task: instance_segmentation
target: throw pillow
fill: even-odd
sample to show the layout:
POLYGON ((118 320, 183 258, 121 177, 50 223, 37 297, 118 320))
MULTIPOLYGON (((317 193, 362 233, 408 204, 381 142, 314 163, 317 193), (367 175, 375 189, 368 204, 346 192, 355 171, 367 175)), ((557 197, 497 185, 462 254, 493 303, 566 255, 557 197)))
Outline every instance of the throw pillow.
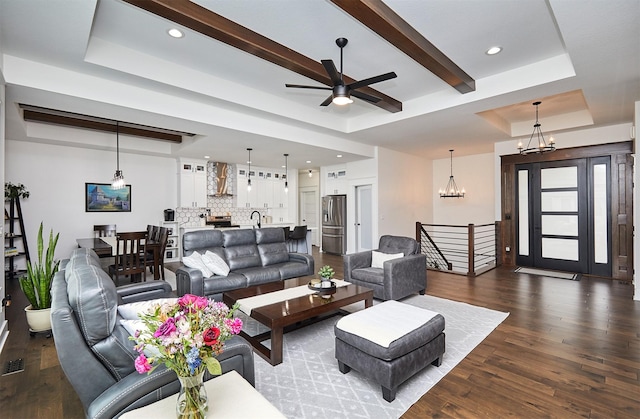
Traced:
POLYGON ((204 263, 200 254, 195 250, 191 255, 183 257, 182 260, 185 266, 198 269, 202 272, 203 277, 209 277, 213 275, 213 273, 204 263))
POLYGON ((202 256, 202 260, 206 267, 214 273, 214 274, 222 276, 227 276, 230 271, 228 264, 218 255, 210 251, 206 251, 206 253, 202 256))
MULTIPOLYGON (((135 336, 137 331, 147 331, 149 330, 145 323, 141 320, 120 320, 120 324, 123 326, 130 336, 135 336)), ((147 358, 156 357, 160 356, 160 353, 156 347, 150 346, 145 346, 143 350, 144 353, 147 358)))
POLYGON ((144 301, 130 303, 119 305, 117 309, 120 316, 124 319, 135 320, 139 320, 139 313, 145 313, 151 309, 157 304, 163 304, 167 303, 172 304, 176 302, 177 298, 161 298, 159 299, 155 299, 144 301))
POLYGON ((405 255, 401 252, 402 253, 389 254, 376 251, 372 251, 372 260, 371 267, 376 268, 381 268, 382 270, 385 261, 402 257, 405 255))

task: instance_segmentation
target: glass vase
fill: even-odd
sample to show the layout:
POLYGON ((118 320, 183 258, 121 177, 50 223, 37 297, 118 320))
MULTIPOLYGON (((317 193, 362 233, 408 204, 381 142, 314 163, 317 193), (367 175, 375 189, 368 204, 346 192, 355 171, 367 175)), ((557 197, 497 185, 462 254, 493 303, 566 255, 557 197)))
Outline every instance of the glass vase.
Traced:
POLYGON ((203 381, 204 371, 196 375, 190 376, 178 377, 180 382, 181 386, 176 405, 176 413, 178 419, 205 419, 208 409, 208 400, 205 387, 203 381))

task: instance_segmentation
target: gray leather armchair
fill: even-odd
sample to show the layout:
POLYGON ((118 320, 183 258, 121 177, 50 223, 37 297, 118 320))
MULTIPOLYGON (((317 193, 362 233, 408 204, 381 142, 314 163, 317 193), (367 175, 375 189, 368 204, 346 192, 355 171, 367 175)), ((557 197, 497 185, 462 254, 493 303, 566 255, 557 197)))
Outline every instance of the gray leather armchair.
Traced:
POLYGON ((398 300, 417 292, 424 294, 427 286, 426 267, 426 255, 419 253, 419 245, 415 239, 407 237, 384 235, 379 239, 379 248, 374 251, 389 254, 403 253, 404 257, 384 261, 382 268, 372 267, 372 251, 367 251, 344 255, 344 272, 345 280, 351 283, 373 289, 374 293, 374 298, 384 300, 398 300))
MULTIPOLYGON (((149 374, 140 374, 135 370, 134 361, 137 354, 127 332, 121 324, 117 308, 118 304, 155 298, 170 297, 171 287, 163 281, 156 281, 132 284, 116 288, 108 274, 101 269, 98 258, 93 251, 77 249, 61 271, 55 274, 52 286, 52 329, 59 361, 66 376, 80 398, 87 418, 115 418, 127 411, 155 402, 179 391, 180 385, 174 372, 161 365, 149 374)), ((254 386, 255 382, 253 352, 251 346, 241 337, 235 336, 225 343, 225 350, 219 357, 223 372, 235 370, 254 386)))

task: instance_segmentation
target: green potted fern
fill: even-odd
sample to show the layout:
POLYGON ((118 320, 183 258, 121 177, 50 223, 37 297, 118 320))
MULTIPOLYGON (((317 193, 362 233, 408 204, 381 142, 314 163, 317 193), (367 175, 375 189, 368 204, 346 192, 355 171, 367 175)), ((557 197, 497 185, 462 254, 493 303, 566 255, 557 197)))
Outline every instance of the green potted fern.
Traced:
POLYGON ((55 250, 59 236, 58 232, 54 237, 53 230, 50 231, 46 254, 44 254, 43 223, 41 223, 39 228, 37 241, 38 259, 37 264, 32 264, 29 260, 27 263, 27 274, 19 279, 20 287, 29 301, 30 305, 25 308, 27 318, 27 322, 31 333, 45 331, 51 329, 50 315, 51 303, 51 295, 50 293, 52 281, 55 274, 58 270, 60 261, 54 261, 54 256, 55 250))

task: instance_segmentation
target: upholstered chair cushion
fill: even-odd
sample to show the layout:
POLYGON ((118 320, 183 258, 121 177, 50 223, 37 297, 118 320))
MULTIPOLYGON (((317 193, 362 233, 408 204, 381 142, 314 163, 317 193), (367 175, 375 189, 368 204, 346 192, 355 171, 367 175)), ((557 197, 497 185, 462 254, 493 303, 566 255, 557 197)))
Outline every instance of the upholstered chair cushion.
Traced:
POLYGON ((409 255, 416 254, 418 250, 418 246, 417 242, 412 238, 408 237, 385 235, 380 238, 379 243, 379 251, 385 253, 397 253, 402 252, 405 256, 409 255))

